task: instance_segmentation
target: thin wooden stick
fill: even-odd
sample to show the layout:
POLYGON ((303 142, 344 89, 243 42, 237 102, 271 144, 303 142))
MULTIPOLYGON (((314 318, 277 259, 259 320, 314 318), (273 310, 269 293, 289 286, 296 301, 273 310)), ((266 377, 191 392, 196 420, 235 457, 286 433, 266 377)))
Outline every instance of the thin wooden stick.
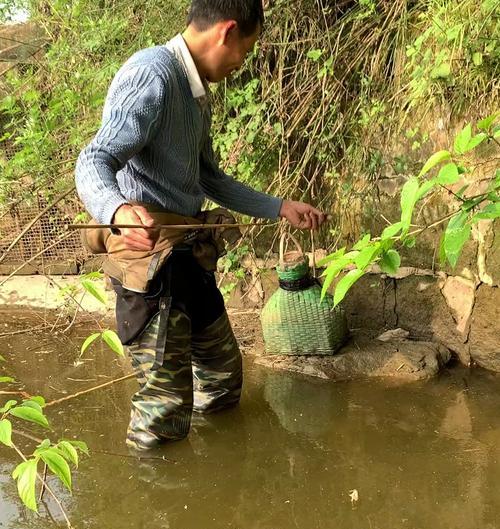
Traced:
POLYGON ((72 399, 95 391, 112 385, 116 383, 130 379, 137 376, 138 372, 133 372, 133 373, 111 381, 102 384, 76 393, 47 403, 44 407, 49 407, 72 399))
POLYGON ((227 223, 222 223, 220 224, 190 224, 172 225, 166 224, 149 226, 128 224, 116 224, 104 225, 98 224, 94 225, 84 224, 69 224, 65 225, 65 229, 72 230, 103 229, 144 229, 148 230, 167 229, 206 229, 223 228, 246 227, 252 227, 256 226, 267 227, 272 227, 276 225, 276 223, 271 224, 265 223, 243 223, 239 224, 227 223))
POLYGON ((44 464, 43 480, 42 485, 39 496, 38 500, 40 503, 42 499, 45 491, 45 486, 47 475, 47 464, 44 464))
POLYGON ((19 395, 23 397, 25 399, 30 399, 31 397, 32 396, 23 391, 2 391, 4 390, 0 391, 0 395, 19 395))

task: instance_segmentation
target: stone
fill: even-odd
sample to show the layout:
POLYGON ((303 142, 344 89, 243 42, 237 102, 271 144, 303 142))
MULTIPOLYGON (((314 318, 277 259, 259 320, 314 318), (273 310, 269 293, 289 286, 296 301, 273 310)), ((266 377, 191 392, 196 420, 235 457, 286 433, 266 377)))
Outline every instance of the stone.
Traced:
POLYGON ((482 367, 493 371, 500 372, 500 288, 483 285, 478 289, 475 304, 471 320, 471 330, 469 340, 471 355, 472 360, 478 365, 482 367))
POLYGON ((451 358, 451 352, 442 345, 430 342, 421 342, 406 340, 385 343, 373 340, 365 336, 357 335, 336 355, 327 357, 321 356, 298 356, 268 355, 257 357, 255 362, 270 368, 297 373, 318 378, 338 381, 343 380, 364 379, 372 377, 388 377, 405 381, 411 381, 427 379, 437 375, 443 365, 448 363, 451 358))
POLYGON ((389 197, 394 197, 399 194, 402 187, 403 187, 407 180, 404 176, 399 176, 394 178, 383 178, 378 180, 377 185, 378 189, 381 194, 391 196, 389 197))
POLYGON ((422 277, 412 276, 396 282, 396 302, 397 326, 409 330, 413 339, 434 341, 442 344, 456 354, 462 364, 469 365, 470 361, 469 347, 467 343, 467 338, 457 330, 457 325, 451 310, 448 306, 440 288, 440 283, 445 284, 446 280, 436 277, 422 277))
POLYGON ((395 310, 395 281, 391 279, 384 279, 380 275, 372 274, 368 274, 355 283, 348 293, 343 303, 349 326, 351 330, 361 329, 369 331, 373 331, 376 336, 383 329, 397 326, 395 310))
POLYGON ((474 303, 475 297, 475 284, 470 280, 458 276, 454 277, 449 276, 446 280, 442 289, 442 293, 445 299, 447 304, 451 309, 456 323, 456 327, 459 333, 463 335, 467 333, 474 303))
POLYGON ((397 341, 403 341, 407 339, 410 335, 409 331, 404 329, 398 328, 396 329, 389 330, 377 337, 377 340, 384 342, 397 341))
POLYGON ((474 237, 479 241, 478 258, 478 263, 479 277, 482 282, 492 286, 500 286, 500 221, 494 221, 482 220, 477 225, 474 231, 474 237))

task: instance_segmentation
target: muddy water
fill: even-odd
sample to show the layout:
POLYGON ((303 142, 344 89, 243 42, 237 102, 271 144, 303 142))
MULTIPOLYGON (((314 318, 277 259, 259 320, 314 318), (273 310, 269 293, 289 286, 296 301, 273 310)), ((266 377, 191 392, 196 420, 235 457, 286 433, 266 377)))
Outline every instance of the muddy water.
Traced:
MULTIPOLYGON (((51 408, 48 414, 55 431, 54 438, 73 436, 86 441, 94 452, 74 474, 74 493, 71 497, 54 480, 50 481, 61 497, 75 528, 110 529, 292 529, 405 529, 500 529, 500 417, 500 378, 484 372, 454 369, 429 382, 399 386, 375 382, 327 383, 265 371, 246 359, 246 387, 240 408, 206 419, 196 418, 189 439, 169 446, 143 460, 130 455, 123 442, 127 423, 128 401, 136 385, 132 380, 51 408), (349 492, 356 488, 360 500, 352 503, 349 492)), ((7 372, 26 383, 26 390, 55 399, 125 374, 128 367, 105 350, 96 347, 77 368, 74 363, 85 329, 70 339, 57 336, 20 336, 0 339, 1 353, 8 359, 7 372)), ((45 529, 62 520, 54 503, 46 499, 38 516, 20 507, 10 475, 17 458, 4 446, 0 450, 0 527, 4 529, 45 529)), ((20 441, 27 452, 30 445, 20 441)), ((44 433, 34 428, 35 436, 44 433)))

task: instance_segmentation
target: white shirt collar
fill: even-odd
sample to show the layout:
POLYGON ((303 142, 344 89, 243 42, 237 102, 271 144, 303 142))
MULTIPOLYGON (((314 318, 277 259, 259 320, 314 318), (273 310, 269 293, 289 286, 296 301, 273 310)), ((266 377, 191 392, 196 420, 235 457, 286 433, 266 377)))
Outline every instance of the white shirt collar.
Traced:
POLYGON ((187 45, 182 35, 178 34, 165 45, 171 51, 182 64, 186 72, 193 97, 196 99, 202 98, 206 96, 206 89, 205 85, 201 79, 194 61, 187 45))

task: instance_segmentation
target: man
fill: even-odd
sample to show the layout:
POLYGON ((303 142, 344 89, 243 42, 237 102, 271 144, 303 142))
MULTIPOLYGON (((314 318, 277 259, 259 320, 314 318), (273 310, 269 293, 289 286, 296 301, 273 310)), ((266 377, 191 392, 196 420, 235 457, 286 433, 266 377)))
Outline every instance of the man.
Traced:
MULTIPOLYGON (((248 52, 253 49, 265 21, 261 0, 192 0, 186 31, 165 45, 140 51, 129 59, 114 78, 105 103, 101 128, 92 142, 79 156, 76 173, 77 189, 83 202, 98 223, 154 226, 151 208, 189 217, 197 216, 206 197, 220 205, 251 216, 270 219, 285 218, 296 228, 315 229, 324 222, 326 216, 308 204, 284 200, 255 191, 224 174, 214 160, 210 135, 211 112, 208 97, 208 83, 222 80, 241 67, 248 52)), ((142 329, 123 338, 134 366, 139 370, 140 390, 133 396, 131 419, 127 435, 127 444, 138 449, 149 449, 165 441, 185 438, 189 431, 192 412, 210 413, 236 404, 240 397, 242 380, 241 357, 213 276, 197 263, 188 245, 177 245, 146 293, 136 293, 114 281, 117 298, 117 321, 119 329, 132 321, 136 330, 138 317, 142 329)), ((158 233, 149 229, 131 228, 120 230, 121 243, 131 251, 145 253, 155 251, 158 233)))

